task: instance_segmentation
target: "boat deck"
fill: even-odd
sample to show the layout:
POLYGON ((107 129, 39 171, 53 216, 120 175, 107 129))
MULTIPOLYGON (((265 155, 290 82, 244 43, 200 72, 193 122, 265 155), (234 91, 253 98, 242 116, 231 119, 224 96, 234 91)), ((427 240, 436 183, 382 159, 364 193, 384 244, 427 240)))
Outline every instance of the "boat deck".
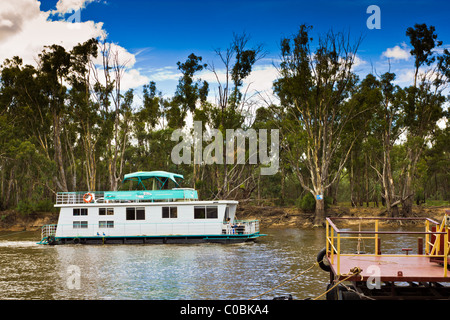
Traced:
POLYGON ((385 282, 390 281, 403 281, 407 282, 411 281, 420 282, 450 282, 450 278, 444 275, 444 270, 443 266, 435 262, 430 262, 430 256, 403 256, 399 255, 395 256, 384 255, 378 256, 361 254, 348 256, 340 255, 340 272, 337 271, 337 254, 332 258, 328 257, 333 274, 338 275, 339 280, 347 278, 352 268, 359 267, 362 271, 359 275, 349 279, 349 281, 367 281, 369 277, 380 276, 380 280, 385 282))
POLYGON ((351 269, 358 267, 361 271, 347 280, 363 282, 376 277, 385 282, 450 282, 450 275, 448 271, 450 247, 449 237, 450 231, 448 227, 450 220, 446 214, 442 224, 428 218, 327 218, 326 232, 327 236, 326 256, 332 277, 336 280, 343 280, 352 274, 351 269), (417 241, 417 250, 399 247, 393 250, 400 254, 386 253, 381 253, 383 245, 381 238, 388 235, 398 240, 398 245, 404 246, 402 238, 407 236, 417 241), (403 230, 380 230, 379 221, 390 221, 412 221, 416 227, 413 231, 403 230), (349 241, 364 241, 372 242, 370 251, 362 253, 349 244, 349 241), (359 230, 352 230, 348 228, 340 228, 335 224, 344 220, 359 224, 359 230), (373 229, 361 230, 361 224, 364 220, 366 227, 373 224, 373 229), (424 227, 423 231, 416 231, 418 223, 423 223, 424 227))

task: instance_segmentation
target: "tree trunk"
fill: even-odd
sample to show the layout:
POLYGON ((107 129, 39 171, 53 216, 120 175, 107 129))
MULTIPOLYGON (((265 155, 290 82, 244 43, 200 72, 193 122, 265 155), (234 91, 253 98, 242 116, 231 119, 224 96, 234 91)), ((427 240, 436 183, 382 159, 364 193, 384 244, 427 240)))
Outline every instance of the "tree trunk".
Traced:
POLYGON ((399 217, 399 210, 397 205, 393 205, 395 206, 392 206, 391 211, 391 217, 399 217))
POLYGON ((315 195, 316 199, 315 213, 314 226, 317 227, 323 227, 325 224, 325 202, 323 198, 321 200, 317 199, 317 195, 315 195))
POLYGON ((14 178, 14 168, 12 168, 10 172, 10 176, 4 198, 4 207, 7 208, 9 207, 10 203, 10 198, 12 190, 14 178))
POLYGON ((349 177, 350 183, 350 194, 351 206, 354 207, 356 206, 354 199, 354 194, 353 196, 354 190, 354 176, 353 159, 353 152, 351 152, 350 165, 350 173, 349 177))
MULTIPOLYGON (((261 206, 261 198, 260 187, 261 173, 260 173, 259 172, 259 176, 257 184, 257 194, 258 200, 257 202, 258 206, 261 206)), ((261 169, 260 171, 261 172, 261 169)))
POLYGON ((412 182, 412 178, 409 170, 408 170, 405 182, 404 193, 402 201, 402 215, 406 217, 410 216, 412 213, 412 209, 413 197, 412 193, 413 193, 411 186, 412 182))
POLYGON ((5 169, 4 171, 5 165, 5 161, 2 160, 1 163, 0 168, 1 166, 2 170, 0 170, 0 210, 2 210, 5 208, 4 206, 4 202, 5 196, 4 198, 5 192, 5 169))
POLYGON ((393 179, 392 174, 390 167, 390 162, 388 162, 387 170, 386 175, 386 194, 385 192, 386 198, 385 197, 386 202, 386 206, 388 211, 389 212, 391 217, 398 217, 399 215, 398 207, 395 203, 395 192, 393 179))
POLYGON ((415 174, 417 164, 419 159, 422 152, 422 146, 414 148, 409 147, 407 152, 409 161, 410 162, 407 168, 406 174, 405 183, 402 196, 402 213, 406 218, 412 214, 412 207, 414 196, 414 191, 412 185, 412 180, 415 174))
POLYGON ((366 202, 366 206, 369 207, 369 183, 368 168, 368 164, 367 153, 365 156, 365 192, 366 202))
POLYGON ((338 176, 337 181, 336 179, 335 186, 333 192, 331 196, 333 199, 333 205, 337 205, 338 203, 337 199, 339 186, 340 180, 340 176, 338 176))
POLYGON ((61 129, 60 122, 60 118, 55 110, 54 112, 53 110, 53 116, 54 136, 55 154, 55 158, 59 171, 59 178, 55 179, 58 181, 61 191, 66 192, 68 191, 66 180, 65 173, 64 165, 62 155, 62 149, 60 135, 61 129))
MULTIPOLYGON (((285 201, 285 175, 286 175, 284 166, 282 166, 281 171, 282 169, 281 176, 281 205, 284 205, 285 201)), ((260 171, 261 173, 261 170, 260 171)))

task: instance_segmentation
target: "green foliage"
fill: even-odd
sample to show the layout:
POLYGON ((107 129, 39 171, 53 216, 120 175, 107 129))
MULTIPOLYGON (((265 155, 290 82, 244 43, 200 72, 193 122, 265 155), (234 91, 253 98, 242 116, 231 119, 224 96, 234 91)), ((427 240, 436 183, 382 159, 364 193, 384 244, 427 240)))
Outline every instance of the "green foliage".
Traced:
POLYGON ((23 200, 20 200, 17 205, 16 210, 21 214, 25 216, 26 215, 37 213, 54 212, 55 212, 55 210, 53 202, 49 199, 43 199, 35 201, 31 201, 27 199, 23 200))
MULTIPOLYGON (((312 212, 315 210, 316 204, 316 200, 314 196, 309 192, 308 191, 305 195, 298 198, 297 199, 295 204, 297 208, 299 208, 307 212, 312 212)), ((324 203, 325 209, 328 209, 331 205, 333 201, 332 197, 327 196, 326 195, 324 199, 324 203)))
POLYGON ((309 192, 308 192, 302 197, 300 197, 297 199, 296 206, 301 209, 305 211, 315 211, 316 201, 313 195, 309 192))
POLYGON ((418 68, 424 64, 429 65, 435 61, 432 50, 437 46, 442 46, 442 41, 437 40, 437 34, 435 34, 435 26, 428 26, 424 23, 425 24, 416 24, 412 27, 407 28, 406 35, 410 38, 410 42, 413 47, 411 51, 411 55, 415 57, 415 67, 418 68))
POLYGON ((200 71, 207 67, 207 64, 201 64, 202 59, 203 58, 192 53, 188 57, 185 63, 177 62, 178 68, 182 73, 183 75, 180 79, 175 93, 174 100, 177 104, 181 106, 184 114, 188 110, 192 112, 196 109, 196 104, 198 100, 205 102, 208 91, 208 84, 204 81, 202 86, 200 80, 194 81, 193 77, 195 73, 200 71))

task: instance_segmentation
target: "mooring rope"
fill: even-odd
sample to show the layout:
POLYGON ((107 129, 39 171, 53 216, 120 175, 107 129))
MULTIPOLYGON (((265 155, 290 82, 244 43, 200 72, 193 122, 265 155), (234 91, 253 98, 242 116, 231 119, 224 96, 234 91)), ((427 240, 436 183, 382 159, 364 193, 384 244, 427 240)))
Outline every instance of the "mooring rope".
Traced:
MULTIPOLYGON (((349 274, 343 274, 348 276, 342 280, 338 282, 333 286, 317 297, 312 300, 317 300, 332 290, 340 284, 346 281, 352 277, 359 275, 362 271, 362 269, 358 267, 355 267, 351 269, 349 274)), ((362 274, 361 277, 362 279, 362 274)))
MULTIPOLYGON (((347 277, 337 283, 323 293, 312 300, 317 300, 332 290, 340 284, 355 276, 360 275, 362 271, 362 269, 358 267, 351 268, 349 273, 342 275, 347 277)), ((260 297, 276 289, 289 282, 294 280, 312 269, 316 266, 318 266, 318 262, 317 262, 312 265, 312 266, 291 278, 276 286, 260 294, 249 299, 250 300, 260 297)), ((362 279, 362 274, 361 277, 362 279)))

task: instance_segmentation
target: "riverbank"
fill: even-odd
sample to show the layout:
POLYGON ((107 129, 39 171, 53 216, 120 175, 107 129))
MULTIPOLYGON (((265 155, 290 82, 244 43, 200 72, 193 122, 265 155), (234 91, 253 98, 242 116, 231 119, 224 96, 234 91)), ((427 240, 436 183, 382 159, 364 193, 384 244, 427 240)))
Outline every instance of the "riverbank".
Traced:
POLYGON ((50 224, 56 224, 58 219, 58 213, 49 213, 45 212, 41 213, 35 213, 27 215, 20 214, 19 212, 12 210, 5 211, 0 211, 0 231, 9 231, 13 232, 24 231, 35 231, 40 229, 43 225, 50 224))
MULTIPOLYGON (((295 207, 274 207, 268 206, 264 207, 254 206, 240 206, 237 213, 238 219, 246 220, 251 219, 258 219, 262 228, 279 228, 288 227, 309 228, 313 228, 313 220, 314 212, 305 212, 295 207)), ((333 206, 326 211, 327 217, 387 217, 385 208, 367 207, 357 207, 333 206)), ((413 213, 412 217, 426 217, 441 222, 446 210, 450 210, 449 206, 432 206, 428 207, 422 206, 413 206, 413 213)), ((360 221, 354 221, 355 224, 360 223, 360 221)))
MULTIPOLYGON (((306 228, 313 228, 313 212, 305 212, 295 207, 254 206, 248 205, 239 205, 237 213, 237 218, 241 220, 258 219, 262 228, 283 228, 287 227, 306 228)), ((0 212, 0 231, 9 231, 13 232, 20 231, 35 231, 40 229, 42 225, 51 224, 56 224, 58 219, 58 213, 36 213, 27 215, 23 215, 13 210, 9 210, 0 212)), ((386 216, 385 208, 363 207, 359 207, 355 208, 343 206, 333 206, 327 210, 327 216, 332 217, 381 217, 386 216)), ((413 217, 428 217, 440 222, 444 215, 446 210, 450 210, 449 206, 424 207, 426 206, 413 206, 413 217)))

